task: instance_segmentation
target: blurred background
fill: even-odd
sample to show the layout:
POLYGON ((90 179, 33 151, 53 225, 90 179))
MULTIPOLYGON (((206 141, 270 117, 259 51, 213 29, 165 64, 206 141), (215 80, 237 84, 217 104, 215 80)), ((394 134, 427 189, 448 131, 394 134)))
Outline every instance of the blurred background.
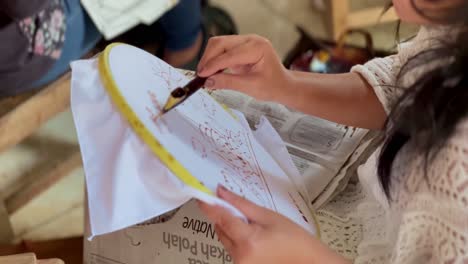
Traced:
MULTIPOLYGON (((280 56, 289 63, 300 56, 304 49, 296 50, 301 43, 310 43, 310 41, 322 41, 334 43, 346 28, 358 28, 367 32, 371 35, 377 54, 394 53, 396 46, 397 21, 390 17, 388 19, 365 10, 372 10, 381 12, 388 1, 382 0, 341 0, 335 1, 303 0, 212 0, 208 4, 221 8, 232 18, 239 34, 255 33, 270 39, 280 56), (351 19, 345 14, 358 13, 351 19)), ((7 213, 14 235, 14 241, 30 240, 37 241, 82 236, 84 221, 84 176, 82 168, 72 170, 44 191, 28 200, 12 213, 7 213)), ((36 174, 49 167, 52 161, 62 158, 68 150, 74 147, 78 144, 70 111, 65 111, 44 124, 37 131, 17 145, 0 154, 0 192, 7 203, 13 199, 16 192, 22 189, 25 181, 34 184, 36 174)), ((418 28, 408 25, 401 25, 399 36, 403 40, 414 35, 418 28)), ((137 30, 122 36, 126 41, 139 43, 140 37, 145 34, 137 30)), ((347 43, 364 48, 365 42, 360 35, 347 38, 347 43)), ((100 46, 113 40, 101 41, 100 46)), ((154 51, 159 49, 155 43, 154 51)), ((149 46, 153 43, 142 43, 149 46)))

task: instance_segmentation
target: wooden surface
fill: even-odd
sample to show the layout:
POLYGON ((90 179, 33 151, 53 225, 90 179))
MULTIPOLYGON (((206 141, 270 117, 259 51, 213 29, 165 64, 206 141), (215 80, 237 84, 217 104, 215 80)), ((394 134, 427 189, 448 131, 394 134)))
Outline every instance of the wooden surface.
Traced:
POLYGON ((36 264, 64 264, 64 262, 62 260, 54 258, 55 259, 41 259, 37 260, 36 264))
POLYGON ((332 36, 334 40, 338 40, 340 36, 348 27, 347 22, 348 24, 348 16, 350 11, 350 7, 349 0, 329 0, 329 7, 328 9, 330 13, 330 20, 332 36))
POLYGON ((21 95, 13 98, 0 99, 0 113, 4 113, 0 118, 0 152, 5 150, 17 144, 35 131, 43 124, 51 118, 59 113, 64 111, 69 107, 70 101, 70 74, 68 73, 56 81, 39 92, 21 95))
POLYGON ((23 254, 14 255, 4 256, 0 256, 0 264, 35 264, 36 262, 36 257, 34 253, 25 253, 23 254))
MULTIPOLYGON (((54 184, 67 175, 75 169, 81 166, 81 154, 77 146, 73 152, 65 154, 61 159, 52 161, 40 170, 35 172, 35 180, 27 184, 23 184, 23 187, 5 200, 5 206, 8 213, 12 214, 49 188, 54 184)), ((25 177, 26 180, 32 177, 25 177)))
POLYGON ((19 105, 37 93, 37 91, 32 91, 34 92, 30 92, 14 96, 3 98, 0 99, 0 117, 4 116, 4 115, 13 110, 19 105))
POLYGON ((27 138, 21 142, 21 146, 29 150, 32 150, 39 154, 35 158, 35 162, 21 171, 23 172, 12 181, 7 184, 2 184, 1 189, 2 199, 7 200, 15 194, 30 185, 37 183, 39 178, 46 172, 56 167, 65 160, 73 153, 75 153, 79 150, 79 146, 75 143, 58 140, 52 137, 34 136, 27 138))
MULTIPOLYGON (((70 102, 70 80, 71 74, 69 72, 51 84, 38 91, 33 91, 12 97, 0 99, 0 153, 16 145, 32 134, 47 121, 58 114, 68 109, 70 102)), ((18 184, 21 188, 14 188, 6 190, 0 194, 0 242, 6 243, 12 241, 14 237, 10 222, 9 215, 17 210, 66 175, 73 169, 78 167, 81 163, 78 147, 70 156, 63 156, 63 159, 53 162, 44 170, 35 172, 34 179, 30 184, 24 184, 24 179, 20 179, 18 184)), ((30 179, 33 177, 25 177, 30 179)))
POLYGON ((382 14, 382 8, 376 7, 378 8, 368 8, 363 10, 357 11, 350 13, 347 19, 347 26, 350 28, 359 28, 380 23, 385 23, 394 21, 398 19, 398 17, 393 7, 384 14, 382 14))
POLYGON ((23 241, 17 244, 13 245, 4 245, 0 244, 0 256, 19 254, 29 252, 33 252, 36 256, 37 259, 42 259, 46 260, 53 259, 57 258, 63 260, 67 264, 83 264, 83 237, 73 237, 75 238, 70 238, 47 241, 23 241))
POLYGON ((39 260, 37 259, 35 254, 33 253, 25 253, 21 254, 5 256, 0 256, 0 264, 61 264, 65 263, 62 260, 58 259, 47 259, 39 260))
POLYGON ((328 0, 329 7, 330 25, 332 36, 335 41, 340 37, 340 35, 348 29, 353 29, 394 21, 399 19, 393 7, 384 14, 383 13, 383 7, 366 8, 361 10, 351 12, 350 7, 350 0, 328 0))
POLYGON ((10 218, 5 206, 4 201, 0 199, 0 243, 8 243, 14 239, 14 235, 12 227, 10 222, 10 218))

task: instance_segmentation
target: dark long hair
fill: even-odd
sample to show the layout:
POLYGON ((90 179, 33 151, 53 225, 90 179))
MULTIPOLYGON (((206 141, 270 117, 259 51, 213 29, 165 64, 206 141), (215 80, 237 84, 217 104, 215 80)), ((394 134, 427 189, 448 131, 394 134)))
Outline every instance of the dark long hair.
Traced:
MULTIPOLYGON (((433 68, 426 72, 404 92, 394 107, 386 122, 385 129, 385 141, 379 158, 378 169, 379 180, 387 197, 391 199, 390 191, 392 166, 396 156, 404 146, 411 142, 411 151, 424 156, 425 173, 430 164, 453 133, 457 125, 463 118, 468 116, 468 2, 462 3, 455 8, 445 9, 440 9, 436 12, 429 10, 418 9, 413 0, 413 6, 422 15, 436 23, 451 25, 456 29, 455 40, 439 39, 440 44, 413 57, 402 67, 398 76, 396 86, 401 85, 404 76, 412 73, 411 71, 417 68, 440 60, 444 58, 447 62, 433 68)), ((425 175, 427 181, 427 173, 425 175)))

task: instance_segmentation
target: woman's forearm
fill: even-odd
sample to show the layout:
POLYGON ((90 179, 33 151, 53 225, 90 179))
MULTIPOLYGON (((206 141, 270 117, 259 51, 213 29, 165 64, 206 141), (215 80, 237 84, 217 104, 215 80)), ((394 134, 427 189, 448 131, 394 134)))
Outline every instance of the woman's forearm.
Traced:
POLYGON ((320 74, 290 71, 289 76, 288 89, 285 89, 285 93, 278 97, 278 101, 283 104, 302 112, 316 116, 335 122, 352 126, 370 129, 382 129, 387 116, 372 87, 368 84, 366 80, 356 73, 336 74, 320 74))

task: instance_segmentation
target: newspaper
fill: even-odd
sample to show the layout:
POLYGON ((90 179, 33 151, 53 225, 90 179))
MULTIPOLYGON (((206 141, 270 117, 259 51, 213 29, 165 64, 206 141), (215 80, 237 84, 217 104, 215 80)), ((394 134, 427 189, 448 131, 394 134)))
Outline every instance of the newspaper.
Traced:
MULTIPOLYGON (((256 129, 264 115, 278 132, 286 144, 289 152, 296 166, 301 173, 295 176, 289 175, 300 193, 312 210, 332 197, 335 189, 339 189, 349 176, 348 169, 354 168, 369 145, 371 136, 367 130, 352 128, 340 125, 318 118, 294 111, 276 103, 264 102, 259 102, 245 95, 231 91, 214 91, 212 96, 226 106, 240 111, 244 113, 251 128, 256 129)), ((93 264, 175 263, 200 264, 224 264, 233 263, 232 258, 224 248, 218 239, 214 231, 214 227, 201 212, 194 201, 190 201, 179 208, 166 214, 137 225, 112 233, 96 237, 91 241, 85 240, 84 245, 84 264, 93 264)), ((89 219, 86 215, 85 238, 90 234, 89 225, 89 219)))
MULTIPOLYGON (((261 116, 265 116, 278 132, 285 143, 292 158, 301 175, 297 178, 292 179, 301 194, 311 207, 315 208, 314 203, 324 190, 340 171, 343 166, 363 141, 364 137, 368 134, 368 130, 346 126, 308 115, 292 110, 280 104, 269 102, 261 102, 239 92, 227 90, 217 90, 212 93, 213 97, 226 106, 240 111, 244 113, 252 128, 256 126, 261 116)), ((325 194, 330 195, 334 192, 329 190, 325 194)), ((321 197, 321 200, 327 200, 328 197, 321 197)))
POLYGON ((177 4, 179 0, 81 0, 82 5, 89 15, 98 29, 103 35, 105 39, 109 40, 123 33, 141 23, 144 24, 149 25, 153 23, 167 11, 177 4))
POLYGON ((379 142, 377 135, 377 132, 373 131, 368 132, 362 141, 350 157, 333 178, 312 203, 312 207, 314 211, 315 211, 333 199, 346 188, 348 184, 355 175, 357 179, 357 169, 361 164, 365 162, 377 147, 379 142))

